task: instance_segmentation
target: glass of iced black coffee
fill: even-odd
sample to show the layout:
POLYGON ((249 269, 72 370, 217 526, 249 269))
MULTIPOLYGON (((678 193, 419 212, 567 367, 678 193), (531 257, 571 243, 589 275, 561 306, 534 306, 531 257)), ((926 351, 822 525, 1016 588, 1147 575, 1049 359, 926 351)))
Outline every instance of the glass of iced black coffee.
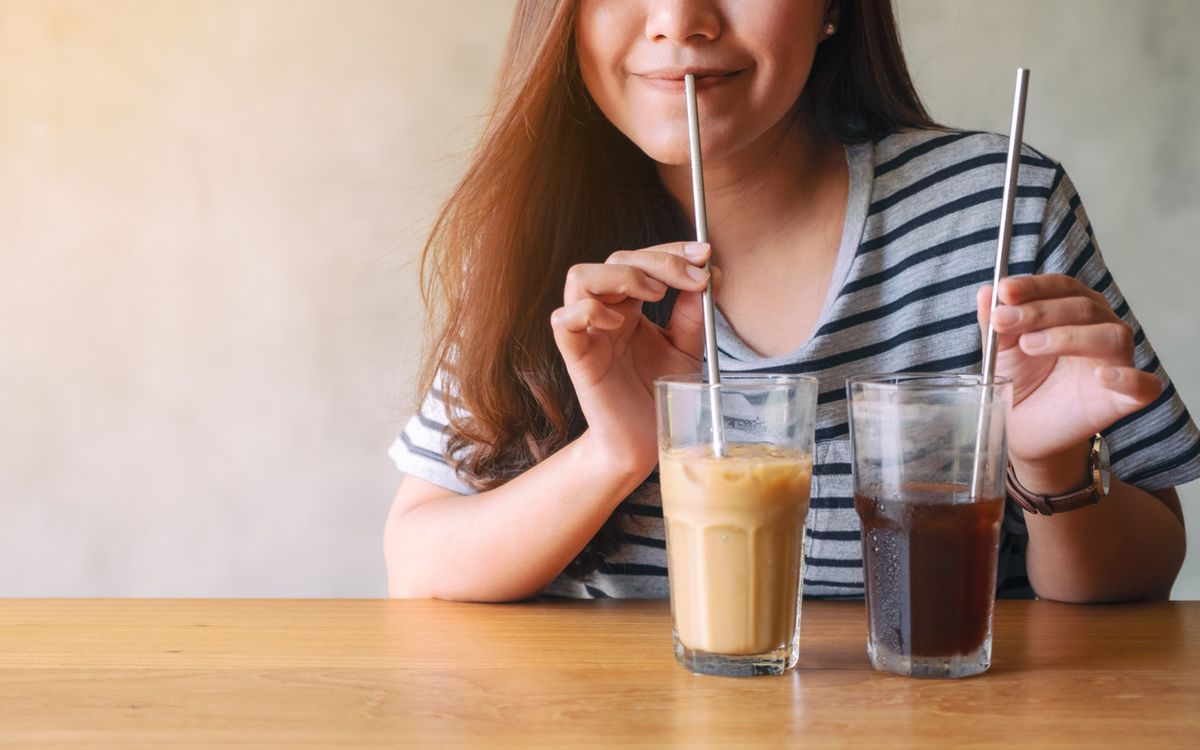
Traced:
POLYGON ((1004 513, 1005 425, 1011 402, 1011 382, 999 377, 986 386, 979 375, 937 374, 893 374, 851 378, 847 383, 856 511, 861 521, 866 602, 869 625, 868 654, 875 669, 916 677, 963 677, 986 672, 991 662, 991 623, 995 591, 1000 527, 1004 513))

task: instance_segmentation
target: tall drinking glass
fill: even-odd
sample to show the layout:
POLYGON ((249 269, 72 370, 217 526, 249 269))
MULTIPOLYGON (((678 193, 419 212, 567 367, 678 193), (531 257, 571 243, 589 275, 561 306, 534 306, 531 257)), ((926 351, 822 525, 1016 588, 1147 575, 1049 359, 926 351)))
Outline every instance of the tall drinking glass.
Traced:
POLYGON ((697 375, 661 378, 655 382, 662 500, 666 530, 670 590, 676 659, 691 671, 719 675, 783 674, 797 661, 804 532, 809 502, 817 381, 807 376, 756 374, 726 374, 719 385, 708 385, 697 375), (724 451, 714 454, 712 396, 718 397, 724 451))
POLYGON ((868 654, 875 669, 918 677, 964 677, 985 672, 991 664, 991 629, 1000 529, 1005 503, 1006 417, 1011 405, 1011 382, 998 377, 987 387, 979 375, 899 374, 850 378, 848 385, 855 505, 861 522, 867 611, 869 623, 868 654), (978 441, 983 459, 977 466, 974 453, 978 441))

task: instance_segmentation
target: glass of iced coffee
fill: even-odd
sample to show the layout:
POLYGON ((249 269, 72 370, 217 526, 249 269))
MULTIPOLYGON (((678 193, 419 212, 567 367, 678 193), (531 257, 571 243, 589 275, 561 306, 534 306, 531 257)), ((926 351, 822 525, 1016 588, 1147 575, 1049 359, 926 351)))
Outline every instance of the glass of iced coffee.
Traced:
POLYGON ((1011 403, 1011 382, 999 377, 986 386, 979 375, 937 374, 898 374, 850 378, 848 386, 855 506, 861 522, 870 662, 876 669, 916 677, 963 677, 986 672, 991 662, 991 623, 995 593, 999 537, 1005 502, 1004 481, 1006 461, 1005 426, 1011 403))
POLYGON ((669 581, 676 659, 695 673, 734 676, 781 674, 794 667, 797 659, 805 524, 809 503, 817 380, 806 376, 728 373, 717 386, 705 383, 699 375, 662 378, 655 382, 662 500, 666 530, 669 581))

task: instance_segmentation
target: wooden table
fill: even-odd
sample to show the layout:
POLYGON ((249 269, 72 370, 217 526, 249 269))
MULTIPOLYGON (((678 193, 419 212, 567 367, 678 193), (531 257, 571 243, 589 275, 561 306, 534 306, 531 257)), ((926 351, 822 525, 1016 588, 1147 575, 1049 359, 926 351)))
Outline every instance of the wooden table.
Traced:
POLYGON ((693 676, 673 661, 668 608, 664 602, 561 602, 511 605, 472 605, 418 601, 352 600, 0 600, 0 747, 180 748, 225 746, 306 748, 458 746, 568 747, 837 746, 845 747, 946 746, 1200 747, 1200 602, 1087 607, 1038 602, 1001 602, 997 607, 993 670, 984 676, 958 681, 916 680, 872 672, 864 655, 865 621, 862 603, 805 602, 800 669, 783 677, 737 679, 693 676))

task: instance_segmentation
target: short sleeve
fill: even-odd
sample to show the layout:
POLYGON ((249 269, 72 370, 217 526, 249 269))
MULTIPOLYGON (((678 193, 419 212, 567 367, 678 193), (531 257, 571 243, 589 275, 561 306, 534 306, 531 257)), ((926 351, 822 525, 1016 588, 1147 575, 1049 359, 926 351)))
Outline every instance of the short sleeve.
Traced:
POLYGON ((1109 448, 1113 476, 1144 490, 1151 491, 1183 484, 1200 476, 1200 434, 1143 329, 1105 264, 1095 240, 1093 231, 1074 185, 1060 167, 1047 202, 1035 266, 1037 272, 1066 274, 1076 278, 1104 295, 1115 312, 1134 332, 1135 366, 1156 376, 1164 386, 1161 395, 1148 406, 1116 422, 1104 432, 1109 448))
POLYGON ((449 437, 448 392, 445 378, 439 375, 434 382, 434 386, 426 395, 419 410, 411 417, 400 434, 391 445, 388 454, 400 471, 422 479, 459 494, 475 494, 475 490, 458 475, 448 458, 447 442, 449 437))

